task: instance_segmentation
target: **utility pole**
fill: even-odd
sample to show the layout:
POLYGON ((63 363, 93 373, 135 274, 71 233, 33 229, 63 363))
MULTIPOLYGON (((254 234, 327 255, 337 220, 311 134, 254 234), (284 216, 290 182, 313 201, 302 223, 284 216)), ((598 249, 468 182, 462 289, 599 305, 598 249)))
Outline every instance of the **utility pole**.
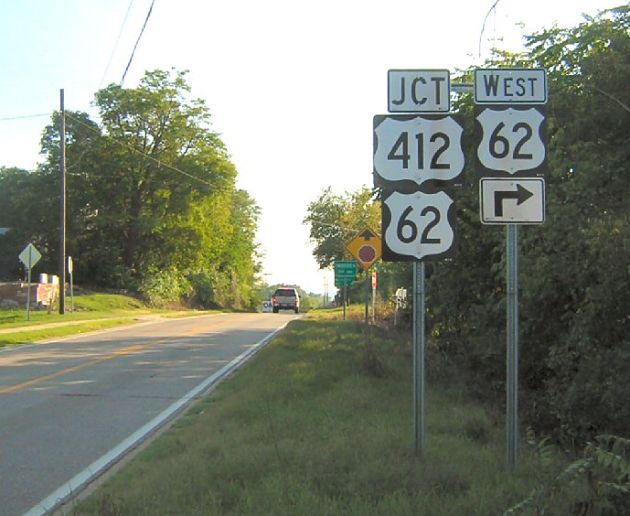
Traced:
POLYGON ((59 243, 59 314, 65 314, 65 309, 66 255, 65 243, 66 231, 66 187, 65 183, 66 169, 66 158, 65 154, 66 138, 64 95, 64 89, 60 89, 60 218, 59 243))

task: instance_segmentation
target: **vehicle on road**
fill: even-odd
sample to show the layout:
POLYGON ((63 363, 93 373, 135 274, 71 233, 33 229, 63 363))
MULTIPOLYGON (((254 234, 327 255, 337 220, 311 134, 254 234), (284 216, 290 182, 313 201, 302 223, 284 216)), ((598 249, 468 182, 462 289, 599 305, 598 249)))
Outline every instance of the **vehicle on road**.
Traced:
POLYGON ((272 297, 272 307, 273 313, 279 313, 280 309, 287 310, 292 310, 296 313, 299 313, 300 305, 300 298, 297 289, 293 288, 284 287, 276 289, 272 297))

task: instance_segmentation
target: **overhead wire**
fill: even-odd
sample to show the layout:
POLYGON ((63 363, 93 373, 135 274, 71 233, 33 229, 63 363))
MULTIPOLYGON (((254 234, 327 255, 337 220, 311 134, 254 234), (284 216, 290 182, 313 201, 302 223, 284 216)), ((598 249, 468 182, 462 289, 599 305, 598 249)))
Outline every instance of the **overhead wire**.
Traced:
POLYGON ((106 67, 100 82, 99 84, 99 88, 102 87, 103 82, 104 82, 112 62, 123 32, 125 26, 129 16, 134 0, 130 0, 126 13, 119 30, 118 35, 115 42, 106 67))
POLYGON ((26 115, 7 117, 0 118, 0 121, 8 121, 33 118, 48 116, 52 115, 52 113, 48 112, 50 113, 45 113, 26 115))
POLYGON ((134 57, 136 50, 141 39, 150 17, 156 0, 152 0, 150 7, 144 21, 142 28, 133 48, 130 58, 123 74, 120 82, 120 86, 122 87, 127 73, 130 67, 134 57))

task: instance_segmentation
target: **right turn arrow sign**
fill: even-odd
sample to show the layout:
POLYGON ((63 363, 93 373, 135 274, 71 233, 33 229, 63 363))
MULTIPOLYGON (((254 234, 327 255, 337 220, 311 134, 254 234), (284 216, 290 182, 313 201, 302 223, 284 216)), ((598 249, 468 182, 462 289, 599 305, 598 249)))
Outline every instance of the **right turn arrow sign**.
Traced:
POLYGON ((502 178, 482 178, 480 184, 481 222, 485 224, 539 224, 544 222, 545 214, 545 183, 543 178, 520 178, 516 179, 502 178))

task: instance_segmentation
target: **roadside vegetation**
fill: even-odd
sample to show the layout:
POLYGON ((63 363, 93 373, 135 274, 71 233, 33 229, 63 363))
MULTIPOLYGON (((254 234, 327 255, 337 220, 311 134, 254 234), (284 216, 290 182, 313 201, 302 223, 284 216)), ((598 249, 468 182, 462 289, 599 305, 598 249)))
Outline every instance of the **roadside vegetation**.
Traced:
MULTIPOLYGON (((630 365, 630 216, 627 194, 630 190, 630 99, 627 86, 630 81, 630 6, 624 5, 589 17, 573 28, 553 27, 526 37, 527 51, 519 55, 498 51, 484 68, 517 67, 546 69, 548 80, 548 101, 545 107, 548 168, 546 176, 546 222, 540 226, 523 226, 519 232, 520 391, 522 420, 542 439, 548 437, 563 448, 579 453, 601 433, 629 437, 630 409, 627 378, 630 365)), ((479 172, 476 167, 475 106, 471 94, 463 94, 454 99, 453 110, 460 114, 470 137, 464 143, 467 164, 455 193, 456 213, 453 224, 458 237, 454 258, 427 262, 427 324, 435 346, 465 378, 477 395, 499 407, 504 402, 506 321, 506 239, 504 227, 484 226, 479 221, 479 172)), ((316 260, 322 267, 350 257, 344 245, 365 226, 380 227, 380 193, 365 189, 338 194, 326 189, 309 206, 304 222, 309 225, 316 260)), ((403 263, 376 263, 381 300, 391 302, 394 292, 402 286, 412 293, 412 267, 403 263)), ((362 299, 363 282, 357 282, 347 290, 350 300, 362 299)), ((473 83, 472 70, 462 70, 451 81, 473 83)))
POLYGON ((427 410, 428 427, 425 457, 415 457, 413 441, 411 343, 407 333, 372 327, 366 335, 362 323, 353 320, 341 321, 340 311, 293 322, 245 367, 218 387, 86 499, 66 510, 75 515, 199 514, 350 515, 499 515, 518 504, 532 508, 553 507, 565 515, 575 499, 590 499, 587 483, 573 482, 570 497, 557 488, 547 499, 541 486, 553 486, 569 459, 546 442, 523 441, 520 466, 513 476, 506 468, 503 417, 490 407, 477 401, 456 371, 436 355, 431 354, 427 410))
POLYGON ((0 310, 0 348, 11 345, 31 343, 44 340, 115 327, 125 324, 132 324, 150 316, 166 317, 195 315, 210 312, 189 309, 169 310, 154 308, 136 298, 122 294, 88 293, 74 297, 74 311, 70 310, 70 299, 67 300, 66 313, 61 316, 56 310, 32 310, 28 321, 25 308, 0 310))

